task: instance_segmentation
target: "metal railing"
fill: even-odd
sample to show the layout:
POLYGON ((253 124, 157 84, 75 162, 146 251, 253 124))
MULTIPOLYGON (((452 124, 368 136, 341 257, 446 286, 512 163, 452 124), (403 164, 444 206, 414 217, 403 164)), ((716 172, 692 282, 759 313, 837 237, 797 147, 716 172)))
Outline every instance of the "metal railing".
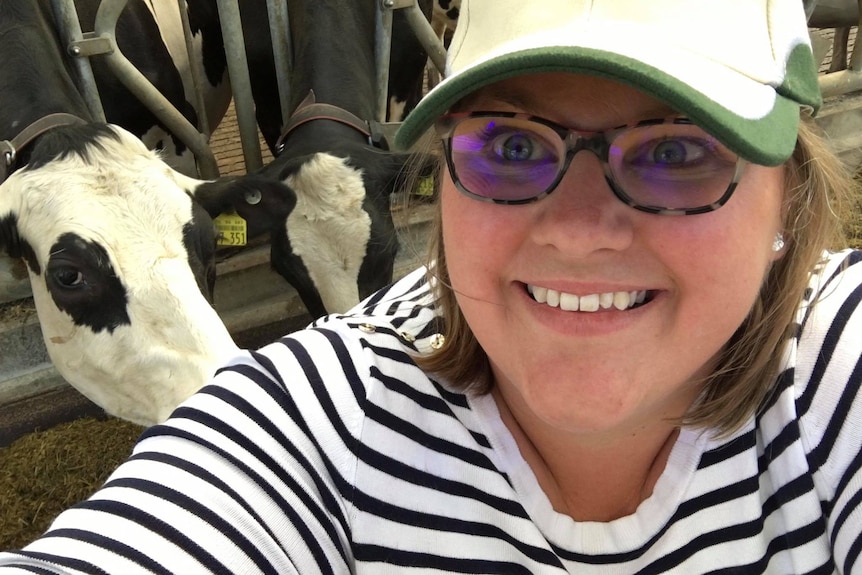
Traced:
MULTIPOLYGON (((165 126, 189 147, 196 159, 199 175, 207 179, 219 176, 219 169, 208 142, 211 131, 207 124, 201 80, 192 66, 196 110, 202 126, 193 126, 122 53, 116 42, 116 23, 129 0, 101 0, 93 32, 82 32, 74 7, 74 0, 51 0, 61 28, 60 33, 75 63, 79 78, 79 87, 93 116, 101 121, 105 118, 89 61, 93 57, 104 58, 114 74, 165 126)), ((238 0, 217 0, 226 57, 242 150, 247 173, 262 167, 262 160, 238 0)), ((432 62, 440 71, 444 68, 445 50, 415 0, 377 0, 377 16, 375 40, 375 57, 377 72, 376 120, 385 125, 391 47, 393 10, 403 10, 415 34, 428 53, 432 62)), ((289 117, 289 76, 291 69, 292 53, 286 0, 266 0, 283 122, 289 117)), ((184 0, 178 0, 187 50, 191 59, 192 39, 184 0)))
MULTIPOLYGON (((848 67, 843 70, 821 74, 819 81, 822 95, 824 99, 842 95, 862 89, 862 44, 855 42, 849 60, 848 67)), ((862 0, 856 0, 856 19, 848 21, 844 18, 839 18, 845 21, 834 23, 849 26, 859 26, 862 22, 862 0)), ((806 15, 810 18, 817 9, 818 0, 804 0, 806 15)), ((837 7, 839 12, 850 13, 847 9, 852 8, 852 4, 848 2, 843 6, 837 7)))

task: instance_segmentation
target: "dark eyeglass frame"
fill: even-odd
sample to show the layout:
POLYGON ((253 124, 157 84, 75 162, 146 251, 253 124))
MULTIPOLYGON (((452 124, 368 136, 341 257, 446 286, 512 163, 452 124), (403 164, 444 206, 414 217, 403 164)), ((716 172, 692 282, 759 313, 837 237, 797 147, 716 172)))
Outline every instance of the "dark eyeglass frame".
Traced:
POLYGON ((555 190, 565 175, 575 155, 582 150, 590 151, 599 158, 602 164, 606 181, 616 197, 628 206, 644 212, 662 215, 693 215, 711 212, 726 204, 735 191, 747 163, 743 158, 737 156, 737 162, 734 174, 724 194, 711 204, 689 208, 672 208, 641 204, 626 194, 614 178, 608 159, 612 143, 619 134, 633 128, 650 125, 667 124, 679 124, 696 125, 685 116, 675 116, 637 121, 607 130, 596 132, 572 129, 538 116, 515 112, 474 111, 448 114, 439 117, 435 123, 435 131, 442 141, 445 159, 453 182, 460 192, 479 201, 507 205, 515 205, 531 203, 543 198, 555 190), (565 148, 565 159, 556 177, 542 192, 528 198, 514 200, 496 199, 476 194, 465 188, 457 174, 452 156, 452 139, 456 128, 462 121, 479 117, 490 117, 513 118, 535 122, 551 128, 560 138, 565 148))

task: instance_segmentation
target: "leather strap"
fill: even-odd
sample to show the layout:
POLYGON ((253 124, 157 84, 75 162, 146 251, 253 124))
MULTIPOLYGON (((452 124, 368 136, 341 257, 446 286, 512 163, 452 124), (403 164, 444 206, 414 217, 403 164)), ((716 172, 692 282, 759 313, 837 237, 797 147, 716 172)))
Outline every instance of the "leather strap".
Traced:
POLYGON ((14 168, 19 150, 30 144, 33 140, 47 131, 58 126, 87 123, 83 118, 67 113, 52 113, 38 119, 29 125, 12 139, 0 141, 0 154, 3 158, 0 162, 0 183, 5 181, 14 168))
POLYGON ((334 105, 316 102, 314 93, 311 89, 308 95, 298 106, 289 119, 276 144, 276 153, 280 153, 283 148, 283 143, 289 133, 301 125, 314 120, 329 120, 341 123, 355 129, 367 137, 370 144, 375 145, 381 141, 382 134, 373 123, 363 120, 349 111, 334 105))

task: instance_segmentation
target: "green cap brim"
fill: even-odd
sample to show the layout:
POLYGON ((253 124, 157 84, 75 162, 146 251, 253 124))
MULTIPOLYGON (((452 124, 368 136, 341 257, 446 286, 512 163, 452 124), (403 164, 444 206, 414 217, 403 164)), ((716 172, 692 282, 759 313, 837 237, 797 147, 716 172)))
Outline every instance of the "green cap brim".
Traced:
MULTIPOLYGON (((722 106, 675 77, 635 59, 602 50, 574 47, 542 47, 507 54, 476 65, 447 79, 426 95, 409 115, 396 134, 395 146, 402 149, 410 148, 433 124, 436 119, 464 97, 480 88, 515 76, 551 72, 566 72, 605 77, 634 87, 676 109, 748 161, 767 166, 776 166, 787 160, 795 147, 800 105, 818 108, 821 96, 810 87, 789 86, 777 88, 774 106, 766 115, 756 118, 745 118, 722 106)), ((809 47, 800 44, 793 52, 787 66, 814 66, 809 47)))

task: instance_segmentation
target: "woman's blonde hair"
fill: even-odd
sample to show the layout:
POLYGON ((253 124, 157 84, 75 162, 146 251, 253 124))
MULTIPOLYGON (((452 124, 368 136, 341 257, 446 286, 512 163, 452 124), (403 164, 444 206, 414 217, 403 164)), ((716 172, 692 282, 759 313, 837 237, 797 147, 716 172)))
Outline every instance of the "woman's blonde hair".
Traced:
MULTIPOLYGON (((715 371, 703 381, 703 393, 680 424, 715 429, 721 434, 728 434, 739 428, 765 402, 776 381, 784 343, 794 334, 795 318, 810 278, 810 272, 822 257, 824 250, 842 245, 841 221, 839 217, 848 198, 853 181, 812 119, 804 113, 801 119, 795 152, 786 163, 786 195, 783 206, 785 253, 770 268, 751 311, 720 354, 715 371)), ((444 344, 432 353, 415 358, 421 367, 465 391, 481 394, 489 392, 493 384, 488 358, 461 313, 451 286, 442 239, 442 227, 438 208, 429 249, 429 279, 434 286, 435 304, 440 313, 438 331, 445 336, 444 344)))

